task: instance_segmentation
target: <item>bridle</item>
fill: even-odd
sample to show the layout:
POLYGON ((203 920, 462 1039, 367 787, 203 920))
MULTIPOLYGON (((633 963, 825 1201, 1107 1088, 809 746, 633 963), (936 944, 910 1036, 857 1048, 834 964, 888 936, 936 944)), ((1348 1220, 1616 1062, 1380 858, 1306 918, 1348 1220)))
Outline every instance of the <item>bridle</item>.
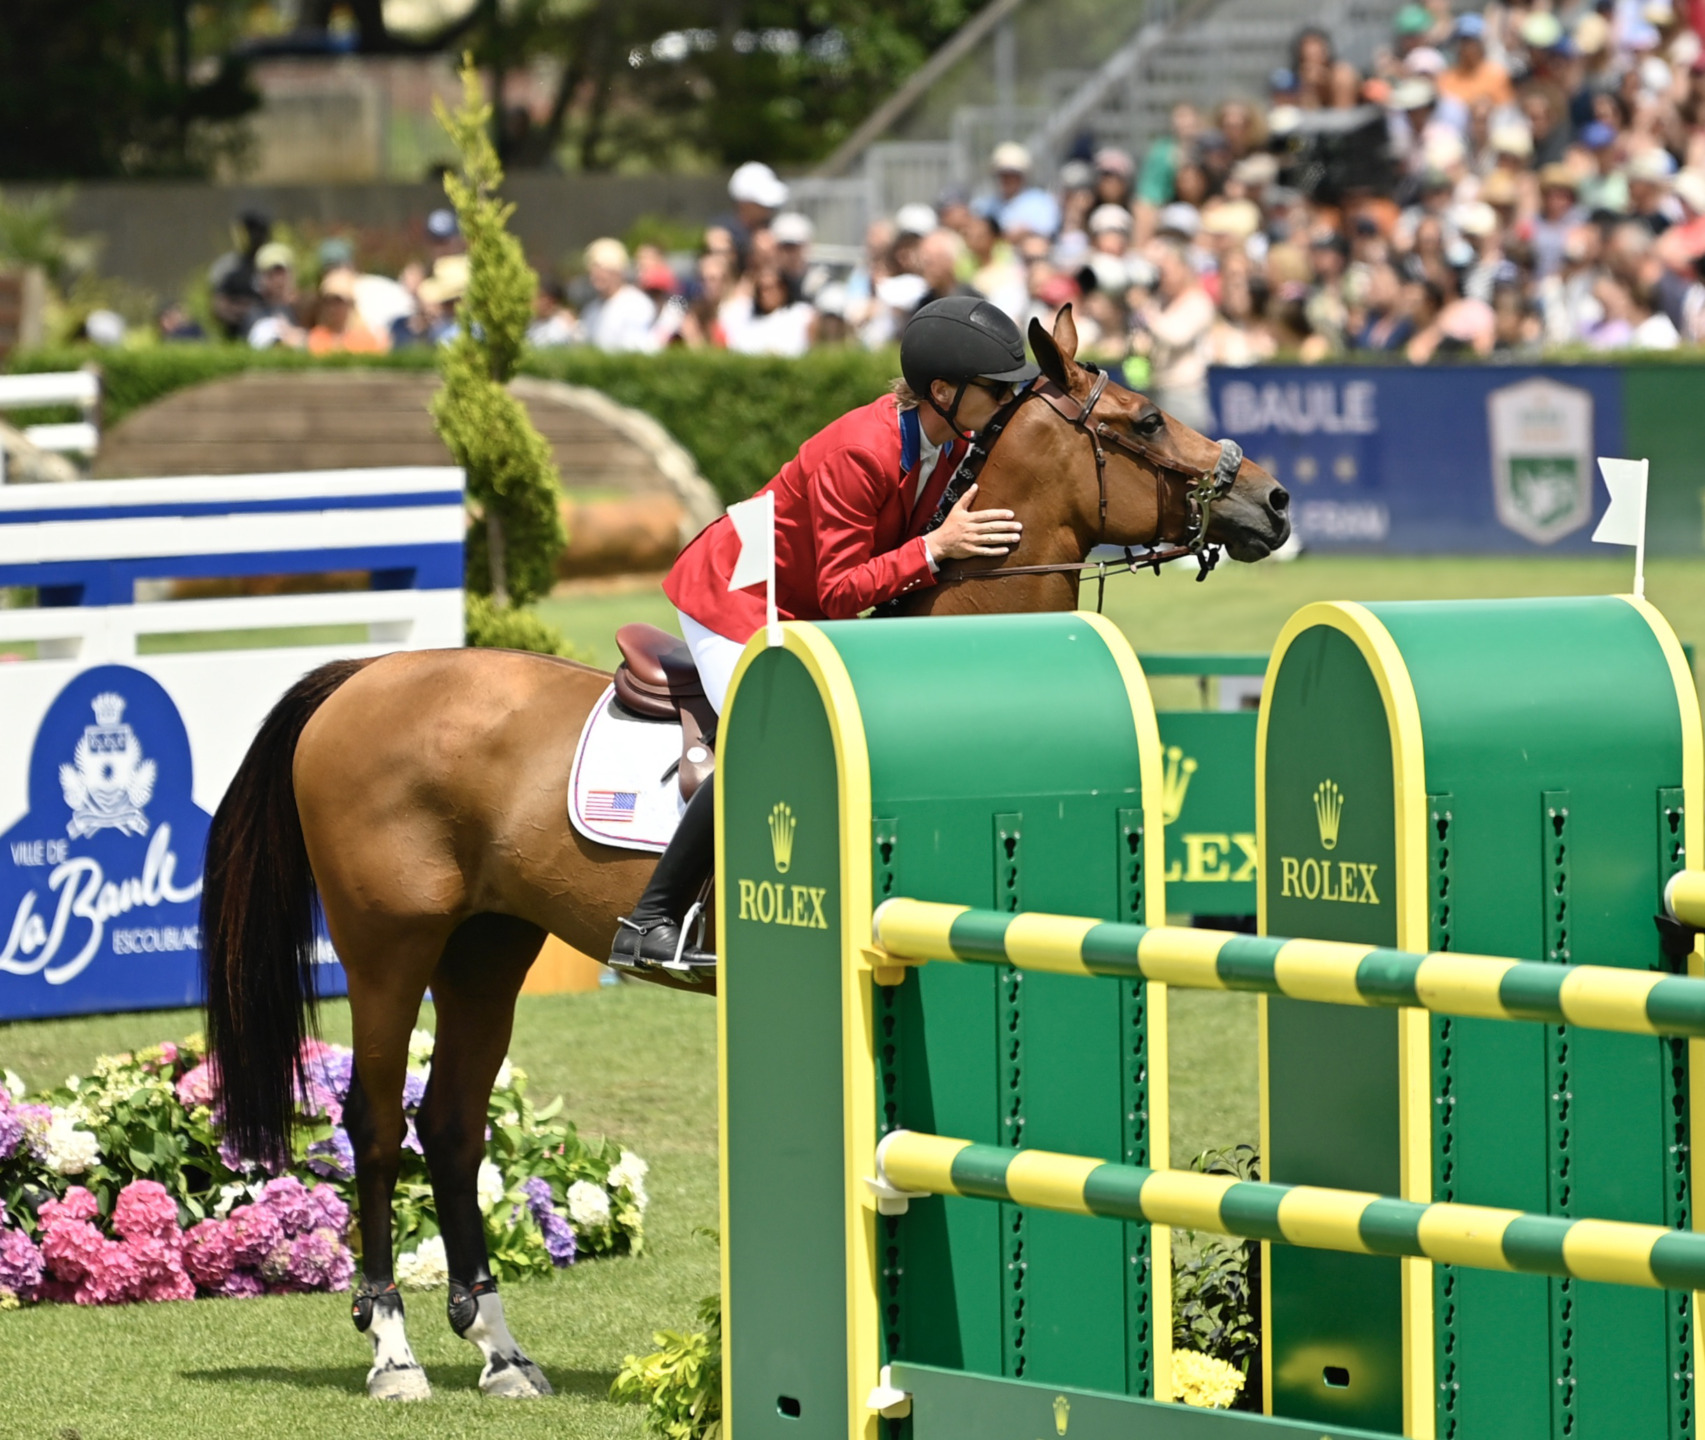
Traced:
POLYGON ((1199 565, 1197 581, 1205 580, 1218 562, 1221 547, 1206 540, 1213 506, 1232 489, 1244 455, 1238 443, 1222 438, 1217 463, 1202 471, 1183 465, 1134 436, 1125 435, 1093 415, 1110 381, 1107 371, 1085 365, 1095 378, 1088 396, 1081 402, 1048 378, 1020 392, 994 415, 973 443, 955 473, 927 529, 936 528, 980 472, 1005 429, 1025 403, 1038 399, 1090 439, 1095 460, 1098 490, 1098 547, 1105 544, 1108 508, 1107 445, 1150 464, 1157 470, 1158 516, 1165 516, 1167 475, 1185 478, 1186 533, 1181 543, 1162 547, 1158 531, 1164 521, 1158 518, 1156 540, 1138 550, 1125 545, 1122 558, 1016 566, 942 576, 942 583, 1096 571, 1099 578, 1098 611, 1108 575, 1152 568, 1157 575, 1162 564, 1193 556, 1199 565))

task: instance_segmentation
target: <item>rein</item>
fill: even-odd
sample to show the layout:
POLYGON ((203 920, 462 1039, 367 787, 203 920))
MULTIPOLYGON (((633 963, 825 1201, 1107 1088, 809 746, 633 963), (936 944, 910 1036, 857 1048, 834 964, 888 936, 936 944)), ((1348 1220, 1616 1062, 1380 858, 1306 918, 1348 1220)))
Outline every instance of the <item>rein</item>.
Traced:
POLYGON ((1155 467, 1164 505, 1165 474, 1183 476, 1190 482, 1185 493, 1188 530, 1182 543, 1164 547, 1155 542, 1139 551, 1125 545, 1122 558, 1016 566, 944 576, 942 583, 1097 571, 1099 583, 1097 611, 1101 608, 1107 576, 1152 568, 1156 576, 1163 564, 1193 555, 1199 564, 1197 580, 1202 582, 1217 564, 1221 548, 1205 540, 1213 505, 1231 490, 1244 455, 1235 441, 1221 439, 1219 459, 1211 469, 1194 470, 1160 453, 1142 441, 1113 429, 1104 421, 1092 421, 1094 411, 1110 381, 1107 372, 1094 369, 1095 380, 1087 400, 1080 402, 1050 380, 1022 392, 996 413, 962 460, 926 529, 936 529, 965 490, 976 479, 1009 422, 1026 402, 1038 399, 1090 439, 1096 464, 1099 510, 1097 547, 1105 543, 1108 503, 1106 443, 1155 467))

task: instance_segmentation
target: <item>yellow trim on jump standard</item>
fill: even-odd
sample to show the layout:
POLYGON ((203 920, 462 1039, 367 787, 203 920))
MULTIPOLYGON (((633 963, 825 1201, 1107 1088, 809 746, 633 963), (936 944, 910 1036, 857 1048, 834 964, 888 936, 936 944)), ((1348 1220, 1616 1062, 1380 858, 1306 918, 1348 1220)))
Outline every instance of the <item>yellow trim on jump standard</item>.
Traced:
MULTIPOLYGON (((1647 621, 1663 652, 1675 687, 1682 742, 1684 809, 1683 838, 1687 863, 1698 864, 1705 855, 1705 727, 1702 723, 1696 681, 1680 643, 1662 613, 1642 598, 1624 595, 1624 599, 1647 621)), ((1694 1116, 1705 1114, 1705 1040, 1688 1041, 1690 1106, 1694 1116)), ((1694 1374, 1705 1374, 1705 1337, 1700 1296, 1694 1295, 1692 1309, 1694 1374)), ((1693 1146, 1689 1178, 1694 1196, 1705 1194, 1705 1146, 1693 1146)), ((1688 974, 1697 977, 1705 973, 1705 958, 1697 941, 1688 962, 1688 974)), ((1692 1206, 1694 1229, 1703 1228, 1699 1205, 1692 1206)))
POLYGON ((1370 1002, 1363 997, 1356 984, 1357 969, 1362 959, 1376 947, 1307 939, 1291 939, 1279 950, 1274 961, 1274 978, 1285 995, 1296 999, 1355 1006, 1367 1006, 1370 1002))
MULTIPOLYGON (((1165 864, 1162 748, 1152 694, 1140 663, 1126 636, 1105 615, 1079 610, 1076 614, 1100 636, 1121 676, 1128 697, 1137 741, 1144 829, 1142 922, 1165 923, 1165 864)), ((1164 977, 1154 977, 1147 989, 1148 1029, 1148 1096, 1150 1165, 1162 1169, 1170 1165, 1167 1005, 1164 977)), ((1154 1397, 1164 1399, 1172 1396, 1171 1325, 1161 1323, 1152 1328, 1154 1397)), ((1172 1315, 1170 1262, 1151 1265, 1151 1312, 1158 1317, 1172 1315)), ((1170 1232, 1163 1226, 1151 1232, 1151 1255, 1170 1258, 1170 1232)))
POLYGON ((1379 1198, 1376 1194, 1299 1185, 1288 1190, 1278 1204, 1277 1219, 1282 1234, 1290 1244, 1355 1253, 1371 1253, 1360 1235, 1360 1220, 1368 1204, 1379 1198))
MULTIPOLYGON (((1297 637, 1317 625, 1337 630, 1357 645, 1379 690, 1385 710, 1391 755, 1397 876, 1395 944, 1414 953, 1427 950, 1430 941, 1426 858, 1428 820, 1424 736, 1415 689, 1401 651, 1381 621, 1368 608, 1353 602, 1318 602, 1299 609, 1282 628, 1268 664, 1264 696, 1270 702, 1284 656, 1297 637)), ((1404 1199, 1425 1203, 1431 1200, 1431 1094, 1430 1031, 1425 1017, 1399 1016, 1399 1124, 1400 1192, 1404 1199)), ((1405 1325, 1403 1346, 1404 1433, 1414 1440, 1433 1440, 1435 1429, 1431 1283, 1418 1283, 1412 1264, 1405 1266, 1402 1303, 1405 1325)), ((1265 797, 1269 702, 1259 712, 1256 760, 1257 849, 1262 857, 1268 854, 1265 797)), ((1269 934, 1265 861, 1257 869, 1258 933, 1269 934)), ((1264 1291, 1263 1362, 1271 1355, 1271 1316, 1264 1291)), ((1275 1174, 1283 1159, 1271 1154, 1265 1122, 1262 1151, 1268 1175, 1275 1174)), ((1270 1366, 1264 1364, 1267 1397, 1272 1395, 1270 1366)), ((1266 1068, 1262 1068, 1263 1118, 1266 1114, 1266 1068)), ((1266 1007, 1261 1007, 1264 1043, 1266 1007)))
POLYGON ((1229 936, 1226 932, 1167 927, 1148 930, 1139 942, 1138 959, 1142 973, 1148 980, 1198 989, 1226 989, 1225 984, 1217 972, 1217 956, 1229 936))
MULTIPOLYGON (((871 834, 871 788, 867 742, 857 695, 844 664, 828 637, 813 623, 790 621, 783 625, 783 647, 803 664, 822 698, 836 755, 840 824, 841 939, 843 955, 843 1129, 845 1152, 846 1277, 849 1435, 854 1440, 877 1440, 879 1420, 866 1406, 866 1397, 879 1380, 880 1360, 879 1265, 874 1204, 862 1178, 874 1173, 874 1144, 877 1129, 874 1000, 871 973, 848 961, 867 943, 872 899, 871 847, 855 838, 871 834)), ((761 631, 749 643, 736 670, 735 683, 766 644, 761 631)))
POLYGON ((1421 1214, 1417 1228, 1418 1241, 1429 1258, 1440 1263, 1468 1265, 1477 1268, 1510 1271, 1514 1269, 1504 1254, 1502 1243, 1507 1226, 1523 1213, 1513 1210, 1457 1204, 1431 1206, 1421 1214))
POLYGON ((1646 1007, 1652 989, 1665 977, 1655 973, 1644 974, 1599 966, 1572 967, 1561 983, 1559 995, 1560 1006, 1568 1022, 1594 1028, 1605 1028, 1634 1033, 1658 1033, 1648 1017, 1646 1007))
POLYGON ((1084 1199, 1084 1185, 1089 1175, 1104 1164, 1099 1160, 1038 1150, 1023 1150, 1015 1153, 1005 1172, 1005 1185, 1013 1203, 1069 1213, 1093 1214, 1084 1199))
POLYGON ((1082 943, 1085 936, 1102 922, 1080 917, 1056 916, 1032 912, 1020 912, 1014 916, 1004 935, 1004 948, 1011 963, 1023 969, 1057 974, 1087 976, 1091 973, 1082 960, 1082 943))

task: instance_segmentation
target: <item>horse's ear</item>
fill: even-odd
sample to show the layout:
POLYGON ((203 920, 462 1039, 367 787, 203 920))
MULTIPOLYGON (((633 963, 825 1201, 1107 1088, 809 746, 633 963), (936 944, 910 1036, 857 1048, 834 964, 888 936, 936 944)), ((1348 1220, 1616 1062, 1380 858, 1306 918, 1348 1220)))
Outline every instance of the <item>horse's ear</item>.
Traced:
POLYGON ((1078 338, 1071 304, 1061 305, 1056 317, 1053 330, 1053 339, 1057 347, 1069 366, 1074 363, 1078 344, 1078 338))
POLYGON ((1041 323, 1038 318, 1032 318, 1029 325, 1028 338, 1037 362, 1043 374, 1062 390, 1070 390, 1069 361, 1061 352, 1054 338, 1041 323))

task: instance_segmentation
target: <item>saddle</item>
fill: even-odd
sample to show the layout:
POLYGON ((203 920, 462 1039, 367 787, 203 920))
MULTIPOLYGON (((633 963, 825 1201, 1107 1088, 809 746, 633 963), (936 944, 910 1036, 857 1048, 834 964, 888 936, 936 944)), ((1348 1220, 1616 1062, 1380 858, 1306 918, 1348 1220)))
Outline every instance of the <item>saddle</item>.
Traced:
POLYGON ((717 716, 706 696, 687 643, 654 626, 632 622, 617 629, 616 640, 624 659, 613 676, 616 699, 625 709, 642 718, 681 725, 682 751, 676 778, 683 800, 688 800, 713 770, 717 716))

